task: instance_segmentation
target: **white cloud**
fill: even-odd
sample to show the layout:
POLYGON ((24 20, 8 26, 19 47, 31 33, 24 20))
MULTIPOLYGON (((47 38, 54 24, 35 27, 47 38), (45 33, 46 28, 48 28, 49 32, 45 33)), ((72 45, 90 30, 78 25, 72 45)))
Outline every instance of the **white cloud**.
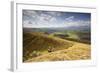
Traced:
POLYGON ((61 12, 57 12, 49 11, 51 12, 45 12, 49 15, 54 16, 61 16, 61 12))
POLYGON ((39 16, 39 20, 43 20, 48 22, 52 17, 52 16, 46 14, 42 14, 39 16))
POLYGON ((70 16, 66 18, 65 19, 63 22, 59 22, 59 19, 58 21, 57 16, 60 16, 62 14, 60 12, 56 13, 58 12, 48 12, 44 13, 40 11, 36 12, 36 11, 27 10, 23 12, 24 15, 29 16, 30 19, 24 20, 23 21, 23 25, 24 27, 28 27, 32 28, 32 27, 36 28, 49 27, 65 27, 78 26, 85 26, 90 25, 90 21, 79 20, 75 21, 75 17, 74 16, 70 16))
POLYGON ((62 24, 66 25, 66 27, 77 26, 90 26, 91 22, 90 24, 90 21, 78 20, 79 21, 75 21, 67 22, 67 21, 62 24))
POLYGON ((67 17, 63 23, 63 25, 67 26, 65 27, 77 26, 89 26, 91 24, 90 21, 86 20, 88 21, 83 20, 79 20, 79 19, 75 21, 75 17, 73 16, 69 16, 71 17, 67 17))
POLYGON ((25 20, 23 23, 23 27, 32 27, 34 23, 35 24, 36 23, 28 20, 25 20))
POLYGON ((51 27, 55 26, 56 21, 57 21, 56 17, 51 16, 46 14, 41 14, 41 15, 38 20, 37 24, 41 26, 39 27, 50 27, 53 26, 51 27))
POLYGON ((26 16, 33 17, 34 18, 38 16, 36 15, 38 15, 36 11, 28 10, 24 10, 23 12, 24 16, 26 16))
POLYGON ((75 17, 73 16, 71 16, 65 19, 68 23, 69 22, 73 21, 75 17))

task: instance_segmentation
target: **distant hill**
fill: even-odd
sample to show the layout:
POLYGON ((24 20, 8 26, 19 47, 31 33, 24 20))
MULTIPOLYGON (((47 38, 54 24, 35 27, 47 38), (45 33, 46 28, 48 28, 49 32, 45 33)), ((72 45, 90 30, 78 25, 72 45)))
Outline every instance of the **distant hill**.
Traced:
POLYGON ((53 33, 54 32, 58 32, 71 31, 71 30, 74 31, 85 31, 90 32, 91 28, 89 25, 87 26, 75 26, 65 27, 61 27, 47 28, 23 28, 23 31, 26 32, 41 32, 39 31, 44 32, 53 33))

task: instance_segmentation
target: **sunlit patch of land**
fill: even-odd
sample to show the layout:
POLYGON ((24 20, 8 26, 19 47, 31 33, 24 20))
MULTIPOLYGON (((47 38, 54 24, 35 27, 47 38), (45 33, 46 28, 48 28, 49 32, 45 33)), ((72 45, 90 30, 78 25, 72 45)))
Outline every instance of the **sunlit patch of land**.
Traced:
MULTIPOLYGON (((23 43, 24 41, 23 48, 23 62, 34 62, 49 61, 56 61, 71 60, 84 60, 91 59, 91 49, 90 44, 84 43, 79 42, 75 41, 68 40, 62 39, 58 37, 52 36, 55 34, 47 35, 43 33, 37 32, 32 33, 32 32, 30 33, 24 33, 23 36, 24 34, 24 38, 23 43), (48 49, 52 49, 51 50, 49 53, 48 49)), ((71 36, 74 37, 74 36, 75 35, 71 36)), ((77 38, 76 35, 75 38, 77 38)))

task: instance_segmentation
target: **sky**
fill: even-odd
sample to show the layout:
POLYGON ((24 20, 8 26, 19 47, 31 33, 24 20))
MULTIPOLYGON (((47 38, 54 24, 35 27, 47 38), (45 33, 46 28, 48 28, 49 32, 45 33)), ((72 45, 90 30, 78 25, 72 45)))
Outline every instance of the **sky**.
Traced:
POLYGON ((47 28, 62 27, 69 27, 76 26, 74 27, 79 26, 90 26, 91 22, 91 14, 89 13, 81 13, 77 12, 79 13, 75 12, 66 12, 52 11, 47 11, 33 10, 23 10, 23 11, 22 15, 23 13, 22 19, 23 27, 30 28, 47 28))

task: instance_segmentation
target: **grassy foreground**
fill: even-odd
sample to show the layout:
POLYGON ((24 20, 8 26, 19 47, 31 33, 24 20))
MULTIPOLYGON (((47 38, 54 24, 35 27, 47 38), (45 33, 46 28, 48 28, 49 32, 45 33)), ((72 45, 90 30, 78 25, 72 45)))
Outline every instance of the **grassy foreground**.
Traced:
POLYGON ((90 44, 81 43, 73 41, 66 40, 59 38, 51 36, 46 35, 42 33, 24 33, 23 36, 24 34, 24 38, 23 43, 24 41, 23 48, 23 62, 34 62, 49 61, 56 61, 71 60, 83 60, 90 59, 91 57, 91 49, 90 44), (48 48, 52 48, 53 50, 52 52, 48 52, 48 48))

